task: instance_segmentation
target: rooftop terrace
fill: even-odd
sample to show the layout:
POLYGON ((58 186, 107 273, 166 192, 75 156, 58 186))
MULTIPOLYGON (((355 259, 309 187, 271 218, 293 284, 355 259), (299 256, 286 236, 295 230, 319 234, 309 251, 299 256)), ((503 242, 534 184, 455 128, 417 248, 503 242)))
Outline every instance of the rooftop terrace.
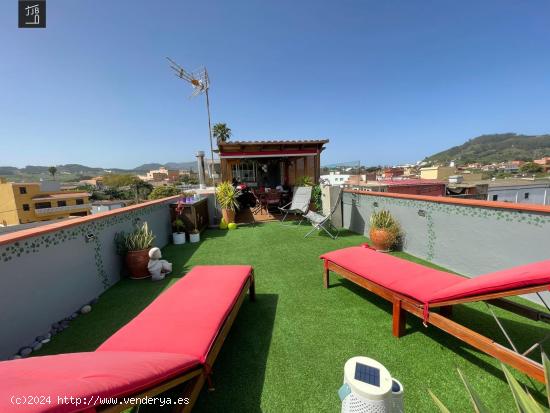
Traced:
MULTIPOLYGON (((339 400, 336 392, 341 383, 345 360, 356 355, 367 355, 382 362, 405 386, 407 410, 413 412, 437 411, 427 392, 429 388, 454 411, 468 411, 469 401, 455 368, 461 369, 492 410, 505 410, 512 406, 513 401, 497 361, 477 351, 434 327, 424 328, 420 320, 413 317, 408 317, 407 334, 398 340, 391 333, 391 304, 347 281, 336 277, 328 291, 322 287, 322 263, 318 258, 321 253, 365 242, 365 237, 344 230, 336 241, 321 235, 303 239, 309 226, 283 226, 277 223, 243 227, 235 231, 207 230, 200 244, 170 245, 163 249, 163 256, 174 263, 174 275, 158 283, 122 279, 103 293, 92 312, 75 320, 36 355, 93 350, 113 333, 130 320, 161 293, 197 264, 249 264, 255 267, 257 301, 252 303, 246 300, 214 367, 215 392, 203 390, 194 411, 235 411, 248 412, 271 411, 331 412, 339 411, 339 400)), ((547 327, 496 309, 498 315, 513 332, 518 346, 523 349, 549 331, 547 327)), ((502 337, 493 320, 479 303, 456 307, 455 320, 473 326, 492 337, 502 337)), ((543 397, 540 384, 529 381, 522 374, 516 374, 539 397, 543 397)), ((395 255, 430 266, 435 265, 399 251, 395 255)))
MULTIPOLYGON (((0 327, 4 333, 0 342, 0 359, 7 359, 88 302, 99 296, 90 313, 71 320, 68 327, 31 355, 40 355, 93 350, 197 264, 250 264, 255 268, 257 302, 245 302, 214 366, 215 392, 201 394, 195 411, 283 411, 326 412, 339 410, 337 391, 342 381, 344 361, 355 355, 367 355, 382 362, 405 386, 407 411, 437 411, 426 390, 431 389, 453 411, 468 411, 468 398, 455 368, 461 369, 492 410, 509 410, 513 402, 498 361, 432 326, 425 328, 416 317, 407 317, 407 333, 399 340, 392 336, 391 304, 346 280, 333 276, 330 289, 323 289, 321 253, 365 242, 369 230, 368 217, 377 208, 388 209, 398 219, 405 235, 402 251, 394 254, 430 267, 441 266, 469 277, 548 258, 550 207, 446 198, 353 191, 345 191, 333 222, 346 228, 336 241, 319 234, 303 239, 310 227, 275 223, 239 227, 236 231, 206 230, 199 244, 170 245, 170 198, 0 235, 0 327), (146 220, 156 236, 155 244, 163 248, 164 258, 174 262, 175 273, 167 279, 156 283, 121 278, 121 259, 116 253, 113 239, 116 231, 128 231, 146 220)), ((549 326, 497 309, 493 309, 512 336, 520 352, 549 333, 549 326)), ((507 346, 504 337, 483 304, 477 303, 455 307, 453 319, 507 346)), ((542 385, 515 373, 539 400, 544 400, 542 385)))

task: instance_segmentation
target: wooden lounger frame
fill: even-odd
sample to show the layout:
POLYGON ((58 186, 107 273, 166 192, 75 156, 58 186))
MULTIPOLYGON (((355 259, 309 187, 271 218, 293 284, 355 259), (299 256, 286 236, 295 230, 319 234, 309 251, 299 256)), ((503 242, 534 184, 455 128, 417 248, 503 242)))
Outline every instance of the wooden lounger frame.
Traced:
POLYGON ((413 299, 395 292, 344 268, 330 261, 326 261, 323 278, 325 288, 329 288, 329 275, 331 271, 389 301, 393 304, 392 334, 398 338, 404 334, 406 311, 437 327, 479 350, 517 369, 539 381, 545 383, 544 368, 541 364, 478 333, 456 322, 451 319, 453 306, 470 302, 484 301, 509 311, 533 320, 550 322, 550 314, 536 310, 524 305, 503 299, 505 297, 544 291, 549 290, 550 284, 533 287, 510 290, 504 292, 487 294, 435 303, 428 306, 432 308, 439 308, 439 313, 430 311, 426 320, 424 320, 424 304, 413 299))
MULTIPOLYGON (((210 372, 210 368, 214 363, 231 328, 236 318, 242 304, 248 292, 250 301, 255 301, 255 292, 254 271, 251 270, 249 277, 243 287, 230 313, 229 313, 212 346, 204 364, 199 366, 192 370, 186 372, 182 375, 171 379, 159 384, 154 387, 133 395, 123 396, 126 398, 137 398, 142 399, 148 397, 154 397, 178 386, 184 386, 180 397, 189 399, 189 404, 174 406, 173 411, 187 413, 191 411, 210 372)), ((128 404, 96 406, 94 411, 104 413, 118 413, 136 405, 128 404)))

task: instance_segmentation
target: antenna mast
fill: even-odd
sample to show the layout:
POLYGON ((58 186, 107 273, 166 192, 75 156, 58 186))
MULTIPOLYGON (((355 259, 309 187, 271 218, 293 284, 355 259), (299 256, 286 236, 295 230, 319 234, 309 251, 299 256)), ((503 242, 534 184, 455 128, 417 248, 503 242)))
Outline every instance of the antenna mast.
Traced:
POLYGON ((214 165, 214 151, 212 141, 211 116, 210 111, 209 94, 210 82, 207 70, 204 66, 194 72, 190 72, 186 70, 174 61, 168 57, 165 58, 169 61, 170 68, 174 70, 175 76, 189 83, 193 88, 193 92, 190 97, 192 98, 204 93, 206 97, 206 102, 208 118, 209 138, 211 157, 211 164, 209 170, 213 185, 214 183, 214 174, 215 170, 214 165))

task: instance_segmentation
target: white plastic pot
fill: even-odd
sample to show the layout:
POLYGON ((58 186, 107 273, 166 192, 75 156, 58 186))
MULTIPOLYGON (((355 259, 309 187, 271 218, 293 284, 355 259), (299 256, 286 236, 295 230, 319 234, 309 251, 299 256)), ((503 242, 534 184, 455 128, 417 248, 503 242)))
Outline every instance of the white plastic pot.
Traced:
POLYGON ((177 232, 172 234, 173 236, 173 244, 177 245, 184 244, 185 244, 186 240, 186 236, 185 232, 177 232))
POLYGON ((200 242, 200 233, 190 233, 190 241, 191 243, 195 243, 200 242))

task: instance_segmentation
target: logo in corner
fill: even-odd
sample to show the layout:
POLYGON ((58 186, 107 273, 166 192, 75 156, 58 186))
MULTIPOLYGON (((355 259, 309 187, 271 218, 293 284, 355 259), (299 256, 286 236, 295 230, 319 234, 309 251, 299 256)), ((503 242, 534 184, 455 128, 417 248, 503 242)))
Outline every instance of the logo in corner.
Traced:
POLYGON ((46 0, 19 0, 19 21, 18 28, 46 28, 46 0))

